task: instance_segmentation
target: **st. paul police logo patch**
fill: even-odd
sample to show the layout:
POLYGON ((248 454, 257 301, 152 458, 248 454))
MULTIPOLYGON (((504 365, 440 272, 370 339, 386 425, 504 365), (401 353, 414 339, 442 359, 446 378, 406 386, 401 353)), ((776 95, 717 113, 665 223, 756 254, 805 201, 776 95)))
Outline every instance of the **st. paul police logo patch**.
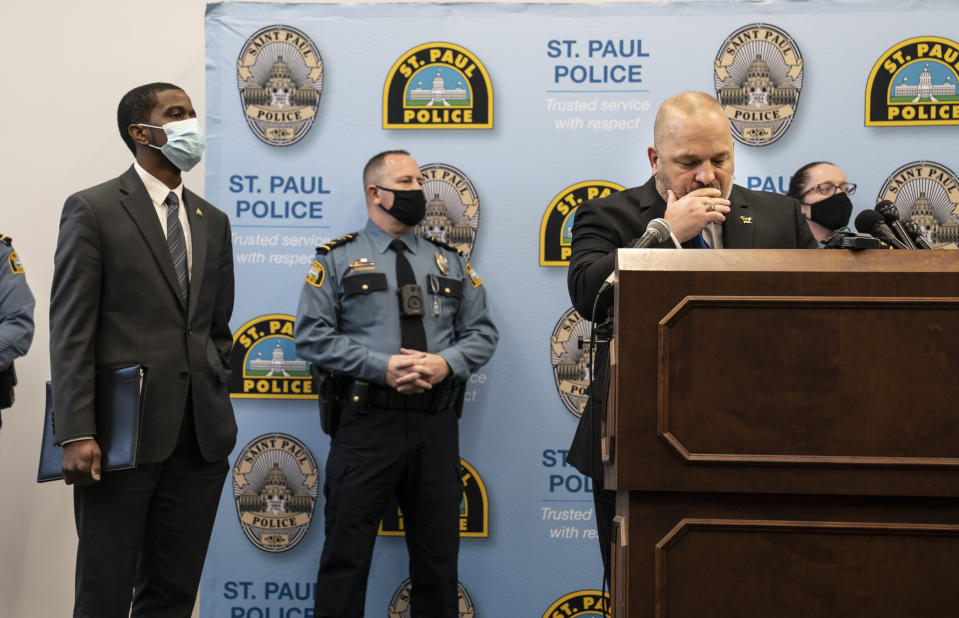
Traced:
POLYGON ((312 519, 318 486, 318 469, 312 453, 302 442, 290 435, 279 433, 271 433, 257 437, 245 446, 236 459, 233 470, 233 492, 241 528, 252 544, 261 550, 273 553, 291 550, 305 535, 312 519))
POLYGON ((793 39, 783 29, 767 24, 757 23, 741 27, 726 38, 714 62, 714 81, 717 97, 725 110, 735 139, 748 146, 764 146, 779 140, 789 127, 796 111, 803 82, 803 58, 793 39))
POLYGON ((901 166, 890 175, 882 186, 877 200, 888 200, 896 205, 902 222, 912 221, 917 224, 923 237, 935 248, 955 248, 959 243, 959 179, 954 171, 939 163, 928 161, 915 161, 901 166))
POLYGON ((959 94, 957 90, 959 79, 956 68, 959 57, 959 43, 940 37, 923 36, 902 41, 884 52, 873 66, 866 87, 865 126, 940 125, 959 125, 959 94))
POLYGON ((541 223, 539 245, 539 265, 544 266, 568 266, 571 253, 571 241, 574 216, 579 204, 588 200, 606 197, 611 194, 626 189, 617 183, 600 180, 592 180, 577 183, 566 187, 551 200, 543 216, 541 223))
MULTIPOLYGON (((406 579, 398 587, 390 601, 388 612, 389 618, 409 618, 412 616, 410 604, 411 592, 411 583, 410 579, 406 579)), ((475 609, 471 598, 467 590, 461 582, 457 582, 457 609, 459 618, 474 618, 475 614, 475 609)))
POLYGON ((470 179, 461 171, 453 166, 441 163, 431 163, 419 167, 424 179, 422 186, 427 200, 426 213, 422 221, 414 227, 414 232, 425 238, 434 238, 458 248, 468 260, 474 243, 479 221, 480 208, 477 193, 470 179))
MULTIPOLYGON (((466 460, 460 459, 460 474, 463 487, 463 496, 460 507, 460 538, 479 537, 485 538, 489 536, 489 507, 488 496, 484 482, 475 469, 466 460)), ((395 498, 391 498, 379 527, 378 536, 402 536, 405 532, 404 517, 395 498)))
POLYGON ((8 256, 8 264, 12 273, 15 274, 24 274, 25 270, 16 252, 11 252, 8 256))
POLYGON ((237 61, 237 81, 245 118, 254 134, 264 143, 274 146, 287 146, 295 143, 306 135, 314 123, 323 85, 324 65, 318 49, 311 39, 298 29, 284 25, 274 25, 260 29, 245 42, 237 61))
POLYGON ((420 45, 404 53, 391 68, 385 81, 383 95, 383 129, 491 129, 493 125, 493 91, 488 72, 478 58, 468 50, 456 44, 445 42, 433 42, 420 45))
POLYGON ((554 327, 550 342, 550 353, 555 382, 559 396, 565 407, 577 417, 581 416, 587 401, 586 390, 590 383, 590 372, 588 348, 591 330, 591 322, 582 318, 574 308, 570 308, 563 315, 554 327), (581 348, 579 344, 580 340, 584 341, 581 348))
POLYGON ((233 398, 301 399, 317 399, 308 363, 296 355, 293 339, 294 316, 282 314, 271 314, 254 318, 235 331, 230 364, 234 368, 230 380, 230 393, 233 398))
POLYGON ((580 590, 563 596, 552 603, 544 613, 542 618, 557 618, 561 616, 565 618, 603 618, 607 615, 603 610, 605 601, 605 607, 610 609, 608 593, 604 595, 600 590, 580 590))

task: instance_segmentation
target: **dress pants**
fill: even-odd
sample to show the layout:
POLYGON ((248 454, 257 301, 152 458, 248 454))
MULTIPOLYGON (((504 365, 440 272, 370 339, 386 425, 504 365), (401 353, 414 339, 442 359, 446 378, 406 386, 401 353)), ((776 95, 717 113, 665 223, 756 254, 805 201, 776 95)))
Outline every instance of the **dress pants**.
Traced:
POLYGON ((164 462, 138 465, 136 469, 103 473, 101 480, 93 485, 74 488, 74 510, 78 534, 74 618, 187 618, 191 615, 221 492, 229 466, 227 461, 206 462, 200 454, 195 435, 192 406, 188 403, 174 452, 164 462))
POLYGON ((457 618, 457 562, 459 542, 459 516, 462 492, 458 446, 458 419, 453 409, 436 412, 401 410, 372 407, 365 413, 347 406, 333 440, 326 467, 325 542, 318 571, 315 618, 362 618, 372 554, 378 527, 390 497, 395 494, 404 517, 411 583, 411 615, 415 618, 457 618))

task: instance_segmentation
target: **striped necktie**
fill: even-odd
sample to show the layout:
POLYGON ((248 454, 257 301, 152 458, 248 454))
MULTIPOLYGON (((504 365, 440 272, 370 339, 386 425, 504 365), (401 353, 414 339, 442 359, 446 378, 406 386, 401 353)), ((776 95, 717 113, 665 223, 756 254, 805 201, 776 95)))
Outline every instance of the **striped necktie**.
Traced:
POLYGON ((189 289, 189 281, 187 267, 187 257, 185 237, 179 218, 179 201, 175 193, 171 191, 164 202, 167 207, 167 241, 184 303, 188 301, 189 289))

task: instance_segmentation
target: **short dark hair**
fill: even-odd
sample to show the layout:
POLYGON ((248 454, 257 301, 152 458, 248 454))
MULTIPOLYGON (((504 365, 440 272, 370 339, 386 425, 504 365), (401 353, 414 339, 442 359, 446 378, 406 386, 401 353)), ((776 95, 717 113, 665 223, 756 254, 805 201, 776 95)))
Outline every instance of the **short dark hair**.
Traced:
POLYGON ((408 151, 400 149, 382 151, 371 158, 364 167, 363 172, 363 183, 364 189, 370 182, 371 177, 378 173, 383 165, 385 158, 390 155, 400 155, 411 156, 408 151))
POLYGON ((128 132, 128 127, 133 124, 149 122, 149 116, 157 101, 157 93, 169 90, 184 91, 180 87, 170 83, 156 82, 137 87, 129 91, 122 97, 117 110, 117 122, 119 131, 123 140, 134 155, 136 154, 136 144, 128 132))
POLYGON ((820 165, 836 165, 827 161, 816 161, 804 165, 795 172, 791 178, 788 191, 786 195, 795 199, 801 200, 803 189, 807 181, 809 174, 809 170, 814 167, 820 165))

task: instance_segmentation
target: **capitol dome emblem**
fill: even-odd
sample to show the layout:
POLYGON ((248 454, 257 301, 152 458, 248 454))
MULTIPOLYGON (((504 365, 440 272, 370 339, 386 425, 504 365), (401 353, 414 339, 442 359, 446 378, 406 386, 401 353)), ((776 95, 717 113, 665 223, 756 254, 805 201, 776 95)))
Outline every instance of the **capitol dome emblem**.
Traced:
POLYGON ((867 80, 865 106, 865 126, 878 126, 959 125, 959 77, 957 61, 959 57, 959 44, 943 37, 922 36, 903 41, 886 50, 875 63, 867 80))
POLYGON ((877 201, 888 200, 896 205, 900 219, 904 223, 913 222, 917 225, 922 236, 935 248, 956 248, 959 243, 959 179, 954 171, 942 164, 930 161, 914 161, 901 166, 888 176, 879 192, 877 201))
POLYGON ((294 27, 283 25, 272 25, 259 30, 246 40, 237 60, 237 82, 244 116, 251 130, 261 141, 272 146, 288 146, 301 140, 309 131, 315 120, 323 86, 324 64, 316 45, 307 35, 294 27))
POLYGON ((230 356, 232 372, 230 376, 229 386, 232 398, 296 399, 316 399, 317 394, 307 361, 297 356, 293 339, 295 316, 283 314, 269 314, 254 318, 236 329, 230 356))
POLYGON ((584 319, 572 306, 562 316, 555 326, 550 339, 550 355, 556 387, 562 403, 574 416, 581 417, 587 401, 586 389, 590 386, 589 343, 592 323, 584 319))
POLYGON ((292 549, 304 537, 312 520, 318 489, 318 469, 314 456, 304 443, 293 436, 281 433, 269 433, 254 438, 239 453, 233 467, 233 493, 241 528, 250 542, 263 551, 274 553, 292 549))
POLYGON ((803 82, 804 65, 800 50, 790 35, 780 28, 768 24, 756 23, 741 27, 727 37, 717 54, 714 64, 714 83, 717 96, 728 117, 733 136, 739 142, 749 146, 766 146, 780 139, 787 131, 795 115, 803 82))
POLYGON ((467 260, 471 254, 479 224, 480 204, 476 190, 470 179, 460 170, 450 165, 442 163, 431 163, 419 167, 424 179, 422 185, 427 202, 425 217, 414 229, 415 233, 425 238, 434 238, 452 246, 459 250, 467 260))

